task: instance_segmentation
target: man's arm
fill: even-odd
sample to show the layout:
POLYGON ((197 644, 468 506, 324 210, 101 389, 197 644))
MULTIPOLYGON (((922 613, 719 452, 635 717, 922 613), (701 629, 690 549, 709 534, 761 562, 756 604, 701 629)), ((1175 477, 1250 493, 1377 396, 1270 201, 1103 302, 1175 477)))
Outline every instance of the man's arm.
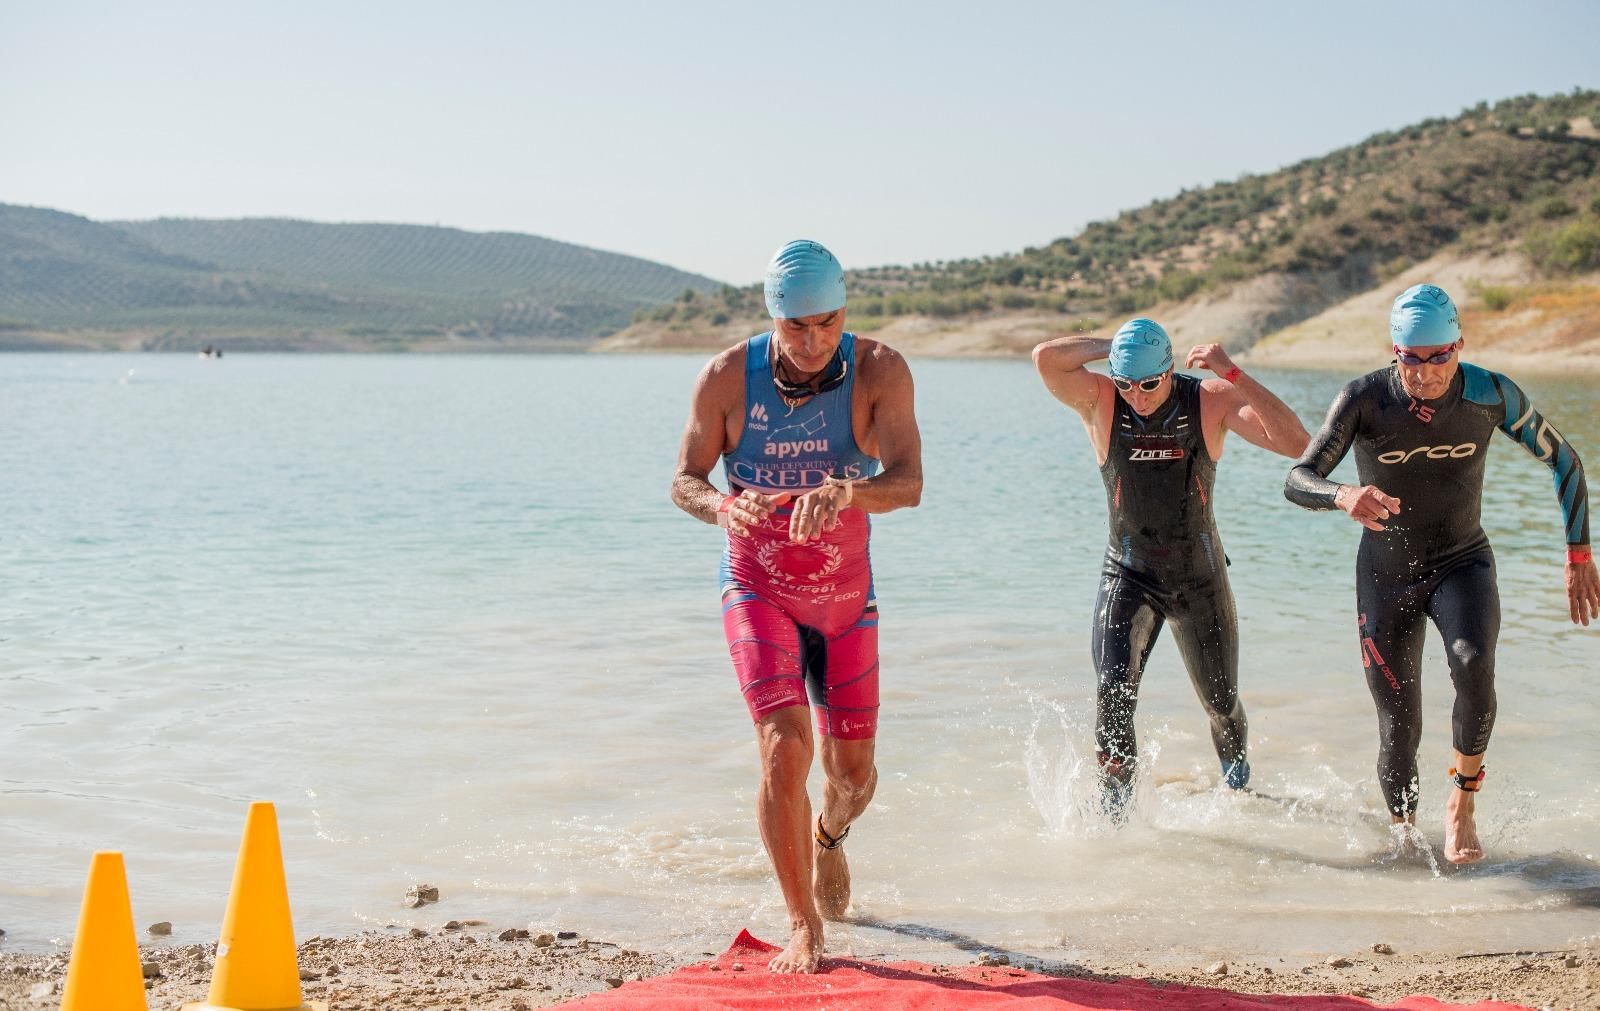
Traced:
POLYGON ((1356 436, 1359 410, 1356 400, 1357 383, 1352 382, 1344 387, 1330 408, 1323 426, 1312 438, 1286 480, 1285 495, 1288 500, 1305 508, 1315 510, 1341 509, 1368 529, 1382 531, 1384 521, 1400 511, 1401 501, 1372 486, 1353 486, 1331 481, 1327 477, 1348 452, 1356 436))
POLYGON ((1039 344, 1034 349, 1032 355, 1035 366, 1050 393, 1063 403, 1077 411, 1087 422, 1092 421, 1094 409, 1109 382, 1106 378, 1083 368, 1088 362, 1109 357, 1112 340, 1081 335, 1071 335, 1039 344))
POLYGON ((881 469, 873 478, 853 483, 853 506, 870 513, 882 513, 919 504, 923 485, 920 434, 914 411, 914 385, 908 364, 896 350, 880 344, 872 353, 874 396, 871 425, 878 444, 881 469))
POLYGON ((1572 621, 1587 626, 1592 618, 1600 618, 1600 572, 1596 568, 1591 553, 1586 480, 1581 460, 1568 442, 1534 407, 1517 385, 1505 376, 1491 372, 1490 377, 1501 394, 1506 412, 1499 429, 1551 469, 1558 501, 1563 515, 1567 554, 1565 578, 1572 621))
POLYGON ((800 544, 836 524, 841 510, 854 507, 873 514, 919 505, 923 484, 919 431, 914 414, 914 388, 909 367, 899 352, 879 343, 863 356, 866 361, 857 381, 867 386, 871 401, 870 430, 876 443, 881 469, 873 478, 848 481, 831 478, 820 488, 796 498, 790 521, 790 539, 800 544))
POLYGON ((687 513, 709 524, 725 524, 734 534, 747 535, 744 527, 760 522, 787 499, 787 495, 769 496, 747 489, 736 498, 726 495, 710 483, 708 476, 728 444, 728 417, 730 410, 742 408, 744 346, 740 345, 718 355, 702 371, 696 381, 689 415, 680 446, 679 462, 671 486, 671 500, 687 513))
POLYGON ((1190 351, 1186 361, 1187 368, 1204 367, 1221 379, 1206 380, 1202 388, 1212 395, 1221 397, 1223 408, 1221 422, 1225 429, 1234 431, 1251 444, 1289 458, 1298 458, 1305 450, 1310 438, 1297 415, 1266 387, 1238 369, 1218 343, 1197 345, 1190 351))

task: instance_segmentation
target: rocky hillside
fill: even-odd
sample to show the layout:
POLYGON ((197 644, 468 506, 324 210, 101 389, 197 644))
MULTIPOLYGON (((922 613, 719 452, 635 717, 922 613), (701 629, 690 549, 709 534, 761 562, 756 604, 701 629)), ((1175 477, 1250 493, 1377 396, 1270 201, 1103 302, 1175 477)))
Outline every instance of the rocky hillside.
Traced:
MULTIPOLYGON (((1431 277, 1455 288, 1470 310, 1519 324, 1557 304, 1583 317, 1600 263, 1600 91, 1578 91, 1568 95, 1519 97, 1370 137, 1360 143, 1263 175, 1191 189, 1015 255, 850 271, 852 327, 880 334, 913 353, 1010 354, 1060 332, 1105 332, 1130 315, 1147 312, 1168 323, 1177 339, 1224 339, 1242 348, 1282 331, 1303 343, 1314 332, 1340 340, 1356 336, 1325 320, 1311 331, 1291 329, 1370 291, 1383 303, 1414 278, 1431 277)), ((605 349, 722 347, 765 325, 759 288, 751 287, 691 296, 636 314, 635 324, 602 344, 605 349)), ((1538 340, 1584 341, 1540 324, 1538 340)))

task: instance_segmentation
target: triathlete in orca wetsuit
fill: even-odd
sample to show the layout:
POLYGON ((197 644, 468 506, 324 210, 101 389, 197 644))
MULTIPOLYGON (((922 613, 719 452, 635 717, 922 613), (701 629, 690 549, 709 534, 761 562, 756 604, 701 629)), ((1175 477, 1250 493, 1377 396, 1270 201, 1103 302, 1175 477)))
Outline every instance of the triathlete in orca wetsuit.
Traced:
POLYGON ((1163 625, 1170 625, 1194 686, 1210 721, 1213 742, 1227 786, 1240 790, 1248 781, 1246 721, 1237 690, 1237 621, 1211 502, 1216 464, 1227 430, 1236 430, 1251 443, 1293 458, 1302 450, 1308 436, 1296 416, 1281 401, 1231 363, 1219 344, 1198 345, 1188 354, 1187 367, 1204 366, 1222 378, 1197 379, 1176 374, 1168 334, 1154 321, 1141 318, 1127 322, 1110 341, 1074 335, 1037 346, 1035 363, 1051 394, 1080 413, 1095 447, 1107 493, 1111 537, 1103 567, 1092 632, 1092 650, 1098 678, 1096 740, 1108 814, 1122 818, 1137 761, 1134 715, 1145 662, 1163 625), (1111 377, 1087 371, 1085 363, 1109 357, 1111 377))
POLYGON ((1455 862, 1470 862, 1483 856, 1472 820, 1471 795, 1483 781, 1482 763, 1495 719, 1494 657, 1500 614, 1493 553, 1480 523, 1482 485, 1489 440, 1498 429, 1552 469, 1571 559, 1569 584, 1578 579, 1578 596, 1571 601, 1575 621, 1600 604, 1600 589, 1582 590, 1592 576, 1584 470, 1575 451, 1508 377, 1459 361, 1460 332, 1454 305, 1436 285, 1419 285, 1399 296, 1390 323, 1398 363, 1347 383, 1285 485, 1288 499, 1310 509, 1344 509, 1367 527, 1358 550, 1356 582, 1360 647, 1368 685, 1379 714, 1379 778, 1387 805, 1396 822, 1413 820, 1419 793, 1416 757, 1421 729, 1419 666, 1427 620, 1432 619, 1442 635, 1456 692, 1452 735, 1457 764, 1450 772, 1461 792, 1452 794, 1446 833, 1446 857, 1455 862), (1353 447, 1361 486, 1343 486, 1326 477, 1353 447))

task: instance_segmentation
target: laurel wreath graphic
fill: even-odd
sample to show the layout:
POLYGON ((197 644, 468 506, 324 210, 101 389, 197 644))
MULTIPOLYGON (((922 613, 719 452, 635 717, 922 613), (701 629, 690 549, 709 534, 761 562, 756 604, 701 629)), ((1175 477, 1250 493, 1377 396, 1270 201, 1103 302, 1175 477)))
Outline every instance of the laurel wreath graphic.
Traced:
POLYGON ((835 544, 822 543, 812 550, 819 550, 824 557, 823 565, 813 572, 806 574, 796 574, 779 569, 778 559, 785 545, 769 541, 758 547, 756 558, 758 563, 771 577, 793 583, 802 581, 809 582, 820 582, 833 576, 840 568, 844 562, 843 554, 835 544))

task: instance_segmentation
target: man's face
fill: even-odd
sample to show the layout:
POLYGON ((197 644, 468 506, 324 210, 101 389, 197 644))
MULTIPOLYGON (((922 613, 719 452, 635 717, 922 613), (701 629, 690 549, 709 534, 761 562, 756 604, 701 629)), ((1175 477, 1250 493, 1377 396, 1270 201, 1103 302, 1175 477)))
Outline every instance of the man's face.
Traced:
POLYGON ((1118 395, 1127 402, 1133 411, 1142 417, 1149 415, 1162 406, 1171 394, 1173 369, 1169 369, 1156 377, 1148 377, 1144 380, 1134 381, 1130 390, 1122 389, 1120 383, 1117 387, 1118 395), (1143 388, 1151 378, 1159 378, 1159 382, 1153 390, 1147 391, 1143 388))
POLYGON ((845 326, 845 308, 841 308, 832 312, 791 319, 774 319, 774 330, 782 357, 795 369, 804 373, 816 372, 825 368, 840 343, 845 326))
POLYGON ((1396 348, 1397 363, 1403 387, 1409 395, 1419 400, 1431 400, 1442 396, 1448 389, 1459 367, 1459 350, 1465 341, 1458 341, 1453 344, 1404 348, 1396 348), (1441 363, 1428 363, 1426 359, 1449 352, 1448 360, 1441 363))

